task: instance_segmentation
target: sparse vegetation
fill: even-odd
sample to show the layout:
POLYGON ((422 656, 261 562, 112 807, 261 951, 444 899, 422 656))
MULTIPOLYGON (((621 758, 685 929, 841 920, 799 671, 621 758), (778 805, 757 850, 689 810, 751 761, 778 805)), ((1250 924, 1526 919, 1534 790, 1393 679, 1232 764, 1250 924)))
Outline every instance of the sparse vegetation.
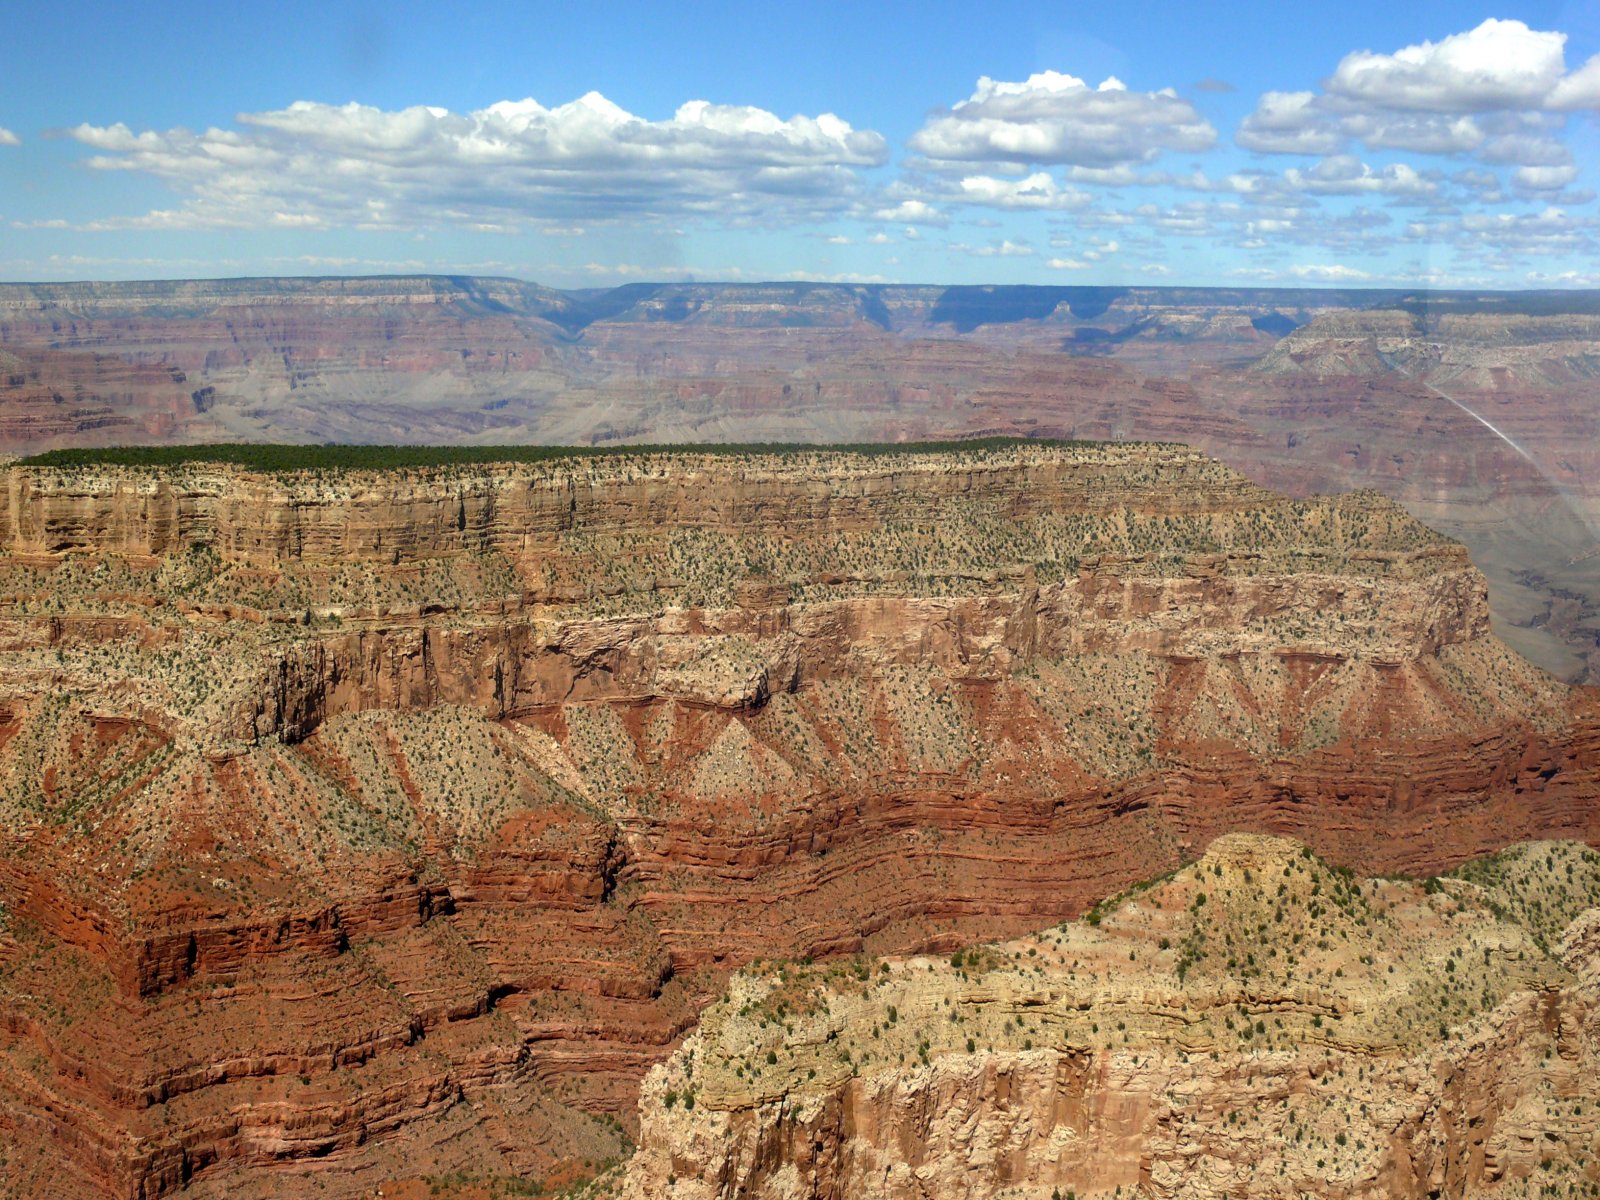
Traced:
MULTIPOLYGON (((1220 840, 1202 859, 1099 904, 1079 922, 1008 944, 964 948, 942 958, 916 957, 854 967, 760 964, 735 976, 727 997, 704 1016, 693 1076, 703 1104, 717 1110, 744 1108, 782 1095, 791 1106, 834 1092, 849 1078, 868 1074, 914 1094, 929 1077, 903 1073, 912 1066, 939 1071, 946 1056, 990 1056, 997 1076, 1023 1078, 1031 1054, 1055 1054, 1134 1093, 1151 1086, 1152 1119, 1171 1123, 1177 1139, 1203 1145, 1219 1122, 1254 1163, 1309 1188, 1377 1176, 1389 1147, 1388 1126, 1373 1115, 1380 1098, 1391 1116, 1438 1074, 1431 1065, 1474 1045, 1482 1055, 1512 1026, 1530 1054, 1551 1064, 1557 1027, 1536 1008, 1575 983, 1553 946, 1574 916, 1600 906, 1600 854, 1574 843, 1526 844, 1431 880, 1365 879, 1283 841, 1243 836, 1220 840), (1240 1101, 1212 1111, 1209 1098, 1240 1090, 1240 1101), (1173 1088, 1206 1101, 1161 1101, 1173 1088)), ((1568 1066, 1521 1080, 1524 1118, 1559 1150, 1537 1165, 1542 1177, 1583 1163, 1589 1124, 1571 1119, 1596 1098, 1587 1089, 1575 1106, 1568 1066)), ((1028 1129, 1026 1090, 1012 1093, 1013 1119, 1028 1129)), ((1564 1055, 1600 1054, 1566 1041, 1564 1055)), ((1510 1189, 1519 1198, 1551 1193, 1535 1190, 1510 1189)), ((965 1080, 971 1067, 946 1068, 965 1080)))

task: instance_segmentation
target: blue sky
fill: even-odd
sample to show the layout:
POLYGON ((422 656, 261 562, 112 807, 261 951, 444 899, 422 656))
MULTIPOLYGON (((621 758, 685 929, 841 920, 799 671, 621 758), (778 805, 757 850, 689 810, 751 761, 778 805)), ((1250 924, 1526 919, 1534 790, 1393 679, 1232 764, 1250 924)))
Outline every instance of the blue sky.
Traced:
POLYGON ((509 274, 567 287, 647 279, 823 279, 940 282, 1600 286, 1600 0, 1508 6, 1453 2, 1298 4, 862 4, 482 4, 456 12, 419 4, 323 3, 240 9, 202 4, 13 6, 0 97, 0 279, 55 279, 440 271, 509 274))

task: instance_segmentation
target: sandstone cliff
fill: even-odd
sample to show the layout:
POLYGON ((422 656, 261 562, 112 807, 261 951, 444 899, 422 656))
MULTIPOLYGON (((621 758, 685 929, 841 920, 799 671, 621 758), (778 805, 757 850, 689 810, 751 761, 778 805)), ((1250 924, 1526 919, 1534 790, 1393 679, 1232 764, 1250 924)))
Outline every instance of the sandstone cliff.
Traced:
POLYGON ((1600 856, 1573 843, 1525 845, 1442 882, 1366 879, 1330 870, 1296 843, 1237 834, 1217 840, 1197 863, 1045 934, 937 958, 858 960, 842 968, 772 963, 744 971, 669 1061, 652 1071, 641 1092, 641 1141, 622 1192, 631 1199, 956 1197, 1441 1197, 1588 1195, 1600 1182, 1600 1127, 1594 1074, 1600 1063, 1600 994, 1595 993, 1600 856))
POLYGON ((1461 551, 1376 494, 1287 500, 1180 446, 1083 444, 926 453, 616 456, 479 469, 272 475, 201 465, 159 475, 127 469, 9 468, 0 513, 0 996, 0 1126, 14 1145, 4 1182, 18 1196, 360 1194, 399 1174, 545 1175, 621 1155, 642 1075, 670 1051, 735 967, 752 959, 940 949, 1037 928, 1186 858, 1233 828, 1293 833, 1336 861, 1426 874, 1530 836, 1594 837, 1600 734, 1596 702, 1513 656, 1490 635, 1482 580, 1461 551))
POLYGON ((1313 289, 638 284, 599 293, 565 293, 509 279, 398 277, 0 285, 0 451, 29 452, 50 447, 223 441, 496 443, 763 442, 893 441, 981 434, 1179 441, 1202 447, 1267 486, 1297 494, 1376 487, 1467 547, 1488 578, 1496 628, 1519 652, 1568 679, 1595 681, 1600 628, 1600 442, 1591 383, 1599 357, 1593 292, 1482 294, 1313 289))

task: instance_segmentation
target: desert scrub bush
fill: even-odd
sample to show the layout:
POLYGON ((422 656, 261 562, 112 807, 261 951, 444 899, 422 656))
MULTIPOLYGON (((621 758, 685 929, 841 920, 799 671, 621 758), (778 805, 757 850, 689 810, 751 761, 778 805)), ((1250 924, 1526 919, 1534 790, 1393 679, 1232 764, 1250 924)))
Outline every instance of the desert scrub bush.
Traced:
POLYGON ((132 446, 55 450, 22 459, 19 465, 44 468, 71 468, 116 466, 156 469, 205 464, 228 465, 269 473, 340 472, 562 462, 572 460, 634 460, 654 458, 731 457, 769 456, 777 457, 846 455, 871 458, 916 456, 926 454, 1004 452, 1024 445, 1068 449, 1133 444, 989 437, 972 439, 902 443, 853 443, 819 444, 771 443, 642 444, 618 446, 566 445, 456 446, 418 445, 213 443, 184 446, 132 446))

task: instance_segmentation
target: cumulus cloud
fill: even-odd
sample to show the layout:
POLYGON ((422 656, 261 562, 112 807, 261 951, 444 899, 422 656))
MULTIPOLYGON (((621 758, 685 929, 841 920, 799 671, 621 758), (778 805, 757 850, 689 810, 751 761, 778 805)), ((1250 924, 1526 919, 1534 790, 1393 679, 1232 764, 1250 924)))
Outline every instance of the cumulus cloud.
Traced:
POLYGON ((1600 108, 1600 53, 1586 61, 1582 67, 1561 79, 1546 97, 1546 107, 1558 111, 1571 111, 1600 108))
POLYGON ((1469 116, 1449 116, 1437 114, 1377 114, 1360 113, 1347 116, 1340 123, 1340 132, 1355 138, 1371 149, 1396 150, 1431 155, 1444 155, 1473 152, 1483 146, 1487 136, 1484 126, 1469 116))
POLYGON ((948 224, 948 216, 933 206, 920 199, 908 199, 889 207, 878 209, 871 215, 874 220, 911 225, 922 225, 943 226, 948 224))
POLYGON ((1155 92, 1132 91, 1113 76, 1093 88, 1077 77, 1051 70, 1035 74, 1018 83, 981 77, 972 95, 949 110, 932 115, 910 139, 909 146, 936 167, 950 168, 975 163, 1102 167, 1151 162, 1164 151, 1204 152, 1216 143, 1216 131, 1189 102, 1170 88, 1155 92))
POLYGON ((1577 168, 1570 164, 1555 166, 1526 166, 1518 168, 1512 175, 1513 182, 1517 187, 1532 191, 1557 191, 1566 187, 1575 181, 1577 174, 1577 168))
POLYGON ((1197 238, 1246 250, 1277 249, 1290 245, 1312 247, 1341 256, 1383 256, 1396 244, 1395 219, 1385 207, 1358 205, 1346 211, 1332 211, 1317 198, 1286 192, 1273 202, 1202 199, 1169 205, 1141 204, 1126 212, 1095 208, 1073 215, 1072 222, 1093 243, 1085 250, 1081 240, 1064 232, 1050 240, 1052 248, 1071 252, 1070 258, 1087 263, 1125 248, 1131 256, 1161 251, 1162 237, 1197 238), (1095 237, 1092 232, 1104 230, 1107 237, 1095 237), (1119 240, 1107 240, 1112 232, 1119 240))
POLYGON ((1317 194, 1383 194, 1399 200, 1444 202, 1440 174, 1402 165, 1357 170, 1349 148, 1473 159, 1490 167, 1514 168, 1508 185, 1496 171, 1456 176, 1481 204, 1510 200, 1512 186, 1519 194, 1560 192, 1578 179, 1571 152, 1559 136, 1572 110, 1600 107, 1600 55, 1570 73, 1565 60, 1565 33, 1534 30, 1521 21, 1490 19, 1467 31, 1385 53, 1362 49, 1343 56, 1321 91, 1267 92, 1235 133, 1238 145, 1253 152, 1318 157, 1324 161, 1311 169, 1285 172, 1283 185, 1317 194))
POLYGON ((1245 149, 1259 152, 1313 155, 1331 154, 1343 147, 1348 137, 1318 107, 1316 94, 1308 91, 1287 92, 1269 91, 1261 97, 1255 110, 1243 120, 1235 139, 1245 149))
POLYGON ((1592 258, 1600 249, 1596 236, 1600 223, 1593 217, 1575 215, 1563 208, 1551 205, 1535 213, 1469 213, 1442 219, 1409 223, 1404 233, 1407 240, 1452 248, 1460 255, 1479 261, 1494 271, 1522 270, 1529 255, 1592 258))
POLYGON ((1289 273, 1297 278, 1325 282, 1357 282, 1371 279, 1372 275, 1368 272, 1342 264, 1317 264, 1295 265, 1288 268, 1289 273))
POLYGON ((1077 184, 1099 187, 1158 186, 1171 181, 1163 171, 1140 170, 1168 151, 1203 152, 1215 146, 1217 132, 1191 104, 1170 88, 1154 92, 1132 91, 1114 76, 1093 87, 1075 76, 1048 70, 1014 83, 981 76, 971 97, 931 115, 907 142, 914 154, 908 174, 889 191, 896 197, 914 197, 929 205, 982 207, 1017 212, 1070 212, 1088 208, 1093 196, 1077 184))
POLYGON ((884 284, 894 282, 891 277, 876 273, 842 272, 838 273, 816 272, 805 270, 792 270, 777 274, 778 279, 806 282, 842 283, 855 284, 884 284))
POLYGON ((1024 242, 1017 242, 1007 239, 997 242, 976 246, 959 243, 950 245, 948 249, 981 258, 1004 257, 1032 257, 1035 252, 1033 247, 1024 242))
POLYGON ((1059 186, 1053 177, 1046 172, 1036 172, 1021 179, 1010 180, 984 175, 968 176, 960 179, 958 196, 963 202, 1017 210, 1054 210, 1080 208, 1089 202, 1090 196, 1081 190, 1059 186))
MULTIPOLYGON (((1044 265, 1052 270, 1088 270, 1091 266, 1122 249, 1122 244, 1101 238, 1092 237, 1089 245, 1070 258, 1063 256, 1047 260, 1044 265)), ((1073 245, 1065 238, 1051 238, 1050 245, 1057 246, 1063 250, 1069 250, 1073 245)))
MULTIPOLYGON (((1552 108, 1552 94, 1567 81, 1564 52, 1566 34, 1531 30, 1523 21, 1488 19, 1472 30, 1383 54, 1361 49, 1343 57, 1327 84, 1328 93, 1370 106, 1389 109, 1453 113, 1552 108)), ((1581 81, 1563 92, 1568 103, 1587 94, 1581 81)))
POLYGON ((344 226, 390 228, 422 224, 514 228, 521 222, 696 216, 751 221, 822 216, 843 211, 859 192, 857 169, 885 163, 888 146, 878 133, 855 129, 834 114, 780 118, 759 108, 690 101, 665 121, 646 121, 592 91, 570 103, 548 109, 534 100, 506 101, 467 114, 422 105, 393 111, 353 103, 339 106, 302 101, 272 112, 242 114, 233 129, 134 131, 123 125, 76 127, 69 135, 100 153, 88 161, 95 169, 139 172, 161 178, 187 197, 182 206, 126 220, 121 224, 171 227, 344 226))
POLYGON ((1531 121, 1513 123, 1498 122, 1493 136, 1486 138, 1477 155, 1481 161, 1494 165, 1517 165, 1542 166, 1563 165, 1572 161, 1571 153, 1565 144, 1556 139, 1539 123, 1531 121))
POLYGON ((943 227, 949 223, 948 208, 959 206, 1025 212, 1058 212, 1084 209, 1093 199, 1088 192, 1061 183, 1046 170, 1012 178, 987 174, 955 176, 922 170, 909 173, 883 191, 877 208, 868 208, 860 214, 870 220, 943 227))
POLYGON ((1573 270, 1552 273, 1529 271, 1526 278, 1530 284, 1543 287, 1570 287, 1593 288, 1600 286, 1600 272, 1582 272, 1573 270))
POLYGON ((1324 159, 1309 170, 1290 169, 1284 173, 1284 181, 1291 189, 1315 194, 1336 195, 1378 194, 1413 200, 1432 200, 1439 192, 1437 181, 1424 176, 1406 164, 1391 164, 1378 170, 1350 155, 1336 155, 1324 159))
POLYGON ((0 127, 0 146, 16 146, 21 144, 21 138, 8 128, 0 127))

